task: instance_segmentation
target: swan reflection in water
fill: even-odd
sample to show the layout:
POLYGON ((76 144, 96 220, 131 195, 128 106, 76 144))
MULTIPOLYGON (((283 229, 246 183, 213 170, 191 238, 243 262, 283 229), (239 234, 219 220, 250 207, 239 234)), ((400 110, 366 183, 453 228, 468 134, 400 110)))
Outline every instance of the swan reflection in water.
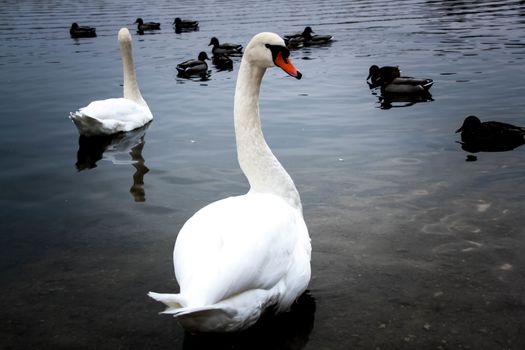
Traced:
POLYGON ((308 290, 302 294, 292 306, 289 312, 276 315, 263 316, 255 325, 245 331, 234 333, 225 333, 193 334, 186 332, 183 347, 184 350, 212 349, 222 350, 229 349, 251 349, 256 350, 261 349, 284 349, 299 350, 305 348, 314 325, 316 306, 315 300, 308 290))
POLYGON ((107 136, 97 136, 91 137, 79 136, 79 148, 77 154, 77 161, 75 165, 78 171, 90 169, 97 167, 97 162, 102 159, 111 161, 114 164, 131 164, 136 170, 133 176, 133 184, 130 189, 130 193, 133 195, 135 202, 145 202, 144 180, 144 176, 150 169, 144 165, 145 161, 142 155, 142 151, 145 144, 145 133, 149 125, 129 132, 116 134, 107 136), (130 161, 127 156, 131 156, 130 161))

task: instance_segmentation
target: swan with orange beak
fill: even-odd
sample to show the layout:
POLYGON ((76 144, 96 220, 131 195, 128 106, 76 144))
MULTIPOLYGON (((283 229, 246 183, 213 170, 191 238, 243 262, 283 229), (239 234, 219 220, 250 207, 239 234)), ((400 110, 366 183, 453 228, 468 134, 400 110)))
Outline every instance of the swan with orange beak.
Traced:
POLYGON ((148 293, 150 297, 165 304, 167 309, 162 313, 174 315, 184 328, 192 332, 229 332, 242 330, 254 325, 265 312, 286 312, 307 287, 311 276, 311 245, 308 230, 304 220, 300 196, 292 179, 270 149, 263 136, 259 111, 259 95, 261 82, 266 69, 277 66, 293 77, 300 79, 301 75, 292 63, 282 38, 275 34, 266 32, 255 35, 247 46, 240 65, 234 99, 234 122, 238 162, 249 183, 249 189, 246 194, 222 199, 205 206, 188 219, 177 236, 173 257, 176 278, 180 287, 178 294, 148 293))

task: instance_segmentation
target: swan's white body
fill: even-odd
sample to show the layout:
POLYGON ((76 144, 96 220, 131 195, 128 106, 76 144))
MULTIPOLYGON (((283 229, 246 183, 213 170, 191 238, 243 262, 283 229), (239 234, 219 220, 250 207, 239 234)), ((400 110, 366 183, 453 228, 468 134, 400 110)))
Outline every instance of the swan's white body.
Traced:
POLYGON ((234 113, 238 157, 240 165, 250 184, 250 191, 245 195, 227 198, 210 204, 195 213, 184 225, 178 235, 173 254, 175 272, 180 288, 180 294, 162 294, 150 292, 149 296, 168 305, 164 313, 174 315, 187 330, 199 332, 222 332, 242 330, 254 324, 265 310, 270 308, 276 312, 287 311, 295 300, 305 291, 310 279, 311 244, 307 228, 303 218, 300 197, 291 178, 272 153, 263 137, 258 110, 260 83, 267 68, 273 66, 272 53, 264 44, 284 46, 284 41, 274 33, 262 33, 255 36, 248 45, 241 63, 236 87, 234 113))
POLYGON ((120 132, 127 132, 143 126, 152 120, 153 116, 139 89, 132 57, 131 36, 127 28, 121 28, 118 34, 118 38, 123 66, 124 89, 123 98, 114 98, 95 101, 73 113, 70 113, 70 118, 78 128, 80 134, 85 136, 108 135, 120 132))

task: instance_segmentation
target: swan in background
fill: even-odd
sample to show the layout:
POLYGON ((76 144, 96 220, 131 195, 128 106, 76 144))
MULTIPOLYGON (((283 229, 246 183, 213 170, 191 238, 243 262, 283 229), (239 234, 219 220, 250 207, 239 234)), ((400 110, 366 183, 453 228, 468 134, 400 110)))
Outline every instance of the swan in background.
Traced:
POLYGON ((250 190, 244 195, 231 197, 214 202, 201 209, 186 222, 178 234, 173 253, 175 274, 180 288, 179 294, 162 294, 150 292, 148 296, 167 305, 163 313, 172 314, 188 330, 194 332, 223 332, 243 330, 254 324, 267 308, 277 312, 288 311, 296 299, 305 291, 310 279, 311 244, 307 228, 304 222, 300 197, 292 179, 271 151, 263 136, 259 114, 259 95, 262 78, 267 68, 277 66, 299 80, 301 75, 292 64, 284 41, 277 34, 264 32, 254 36, 248 45, 240 65, 234 99, 234 120, 238 159, 240 166, 250 185, 250 190))
POLYGON ((147 104, 141 95, 136 77, 132 54, 131 36, 127 28, 122 28, 118 33, 118 38, 123 66, 123 79, 124 83, 123 94, 124 98, 114 98, 95 101, 73 113, 70 113, 70 118, 78 128, 80 134, 85 136, 108 135, 116 133, 129 131, 144 126, 152 120, 153 116, 147 104))
POLYGON ((73 38, 80 38, 85 37, 83 38, 92 37, 96 37, 96 28, 87 26, 80 26, 76 23, 72 23, 71 27, 70 28, 70 36, 73 38))

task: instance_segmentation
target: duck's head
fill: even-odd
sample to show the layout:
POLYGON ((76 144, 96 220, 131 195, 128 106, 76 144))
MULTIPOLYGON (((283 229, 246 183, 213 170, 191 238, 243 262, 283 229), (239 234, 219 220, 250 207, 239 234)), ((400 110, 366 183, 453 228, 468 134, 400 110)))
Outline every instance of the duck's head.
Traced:
POLYGON ((466 117, 461 127, 457 130, 456 129, 456 133, 465 131, 466 132, 473 131, 471 130, 476 130, 481 124, 481 122, 479 118, 473 115, 469 115, 471 116, 466 117))
POLYGON ((301 79, 302 75, 295 67, 292 63, 290 57, 290 51, 286 48, 284 40, 278 34, 267 32, 256 34, 247 45, 243 58, 252 64, 264 68, 268 68, 277 66, 284 70, 287 73, 297 79, 301 79))
POLYGON ((379 66, 375 65, 371 65, 369 69, 369 74, 366 80, 367 80, 371 79, 372 81, 373 82, 379 78, 380 69, 379 66))
POLYGON ((216 37, 212 37, 208 46, 209 46, 213 45, 214 47, 219 45, 219 41, 216 37))
POLYGON ((177 17, 176 19, 175 17, 173 24, 178 25, 182 22, 181 18, 177 17))
POLYGON ((207 60, 209 60, 209 57, 208 57, 206 52, 202 51, 203 52, 200 52, 198 56, 198 60, 202 61, 207 60))
POLYGON ((144 23, 142 18, 137 18, 135 22, 133 23, 136 24, 142 25, 144 23))
POLYGON ((79 28, 79 26, 75 21, 73 24, 72 22, 71 29, 71 30, 75 30, 79 28))
POLYGON ((314 33, 314 32, 310 26, 309 26, 305 27, 305 28, 302 34, 303 36, 305 35, 309 35, 314 33))

